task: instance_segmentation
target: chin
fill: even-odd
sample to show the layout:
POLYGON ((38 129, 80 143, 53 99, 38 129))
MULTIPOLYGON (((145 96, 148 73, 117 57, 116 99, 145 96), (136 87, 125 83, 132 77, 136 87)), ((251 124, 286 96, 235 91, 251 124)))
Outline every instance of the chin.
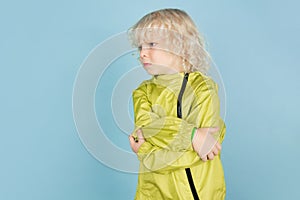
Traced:
POLYGON ((156 73, 155 71, 150 70, 146 70, 146 72, 150 75, 158 75, 160 73, 156 73))
POLYGON ((148 74, 153 76, 158 75, 160 74, 156 73, 147 72, 148 74))

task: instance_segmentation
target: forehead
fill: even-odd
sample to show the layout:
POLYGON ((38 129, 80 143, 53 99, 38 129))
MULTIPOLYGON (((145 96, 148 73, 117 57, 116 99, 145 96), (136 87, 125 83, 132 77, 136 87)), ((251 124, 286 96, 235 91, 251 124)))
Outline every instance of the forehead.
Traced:
POLYGON ((138 28, 134 30, 133 31, 133 37, 137 45, 144 43, 153 42, 159 42, 168 43, 168 41, 171 41, 178 37, 179 34, 175 31, 170 30, 165 28, 151 27, 149 28, 138 28))

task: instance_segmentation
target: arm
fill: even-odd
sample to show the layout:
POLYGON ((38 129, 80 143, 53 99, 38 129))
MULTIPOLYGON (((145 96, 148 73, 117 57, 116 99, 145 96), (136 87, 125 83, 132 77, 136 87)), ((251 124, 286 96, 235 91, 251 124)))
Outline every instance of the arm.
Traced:
POLYGON ((195 93, 197 101, 192 107, 191 112, 187 117, 187 121, 191 121, 195 120, 197 122, 196 126, 199 128, 218 127, 219 131, 215 132, 213 135, 214 138, 221 143, 223 142, 225 134, 226 128, 224 123, 220 115, 220 103, 218 95, 218 88, 216 83, 210 79, 207 78, 199 84, 199 87, 195 89, 195 93))
POLYGON ((138 158, 141 162, 141 166, 142 172, 149 172, 149 171, 158 173, 162 174, 166 174, 171 172, 175 170, 191 167, 195 165, 200 163, 201 161, 199 157, 195 151, 187 151, 183 152, 173 151, 155 146, 152 145, 148 142, 144 142, 140 147, 137 152, 138 158))
MULTIPOLYGON (((163 148, 164 145, 168 144, 166 139, 166 141, 158 146, 154 145, 153 142, 146 142, 142 145, 140 147, 137 153, 138 156, 145 168, 149 170, 165 173, 169 170, 175 170, 179 168, 187 167, 200 162, 198 155, 193 150, 187 151, 177 151, 169 147, 163 148)), ((219 112, 219 102, 215 85, 212 81, 207 83, 203 82, 194 92, 199 95, 196 102, 192 105, 192 111, 187 118, 188 121, 196 121, 199 123, 192 126, 205 127, 217 126, 221 127, 216 136, 217 137, 226 130, 220 119, 219 112)), ((138 104, 134 104, 135 107, 136 119, 142 119, 141 121, 147 122, 143 132, 146 130, 151 129, 151 124, 159 123, 159 117, 154 113, 150 112, 151 106, 149 103, 143 90, 138 92, 139 95, 133 97, 138 97, 138 104), (139 110, 142 106, 143 110, 139 110)), ((170 134, 170 129, 167 125, 165 128, 158 128, 161 130, 160 134, 152 135, 152 138, 159 140, 156 135, 166 135, 162 133, 166 130, 166 134, 170 134)), ((184 119, 180 122, 188 126, 188 124, 184 119)), ((169 120, 180 120, 177 118, 169 118, 169 120)), ((176 137, 176 134, 172 134, 172 138, 176 137)), ((190 131, 187 135, 191 136, 191 128, 190 131)), ((168 123, 164 123, 165 125, 170 124, 168 123)), ((168 117, 166 117, 166 118, 168 122, 168 117)), ((160 119, 164 121, 166 119, 160 119)), ((191 142, 189 139, 189 145, 191 142)), ((176 132, 177 127, 174 131, 176 132)))
MULTIPOLYGON (((217 87, 215 83, 210 79, 206 78, 204 79, 196 79, 196 82, 192 84, 197 86, 196 88, 188 87, 186 92, 190 94, 195 101, 187 101, 187 104, 191 106, 190 112, 186 114, 187 118, 183 119, 171 116, 164 116, 164 114, 159 114, 163 117, 156 113, 164 113, 164 109, 157 105, 153 105, 156 112, 152 112, 152 106, 147 96, 147 88, 146 84, 142 84, 133 94, 135 117, 136 130, 141 128, 144 136, 148 142, 155 146, 175 151, 189 150, 193 150, 191 147, 191 135, 194 127, 198 127, 202 128, 209 127, 219 127, 221 131, 214 133, 215 139, 219 139, 220 144, 223 140, 225 131, 225 126, 220 116, 219 101, 217 87)), ((152 92, 151 85, 148 93, 152 92)))
POLYGON ((161 148, 165 148, 174 151, 183 151, 188 150, 193 151, 191 144, 191 134, 193 129, 196 125, 179 118, 171 116, 164 116, 164 114, 160 115, 156 113, 164 113, 164 110, 157 105, 155 105, 156 112, 153 111, 153 107, 148 99, 147 92, 147 86, 144 84, 134 91, 133 96, 134 109, 135 117, 135 131, 141 129, 146 140, 148 142, 153 145, 161 148))
POLYGON ((191 151, 185 152, 176 152, 161 148, 152 145, 148 142, 146 142, 140 129, 139 128, 136 132, 138 139, 139 140, 135 140, 132 136, 129 136, 129 139, 132 150, 137 153, 138 157, 141 162, 140 168, 140 172, 146 172, 153 171, 164 174, 174 170, 182 168, 191 167, 193 163, 197 164, 200 160, 196 153, 191 151))

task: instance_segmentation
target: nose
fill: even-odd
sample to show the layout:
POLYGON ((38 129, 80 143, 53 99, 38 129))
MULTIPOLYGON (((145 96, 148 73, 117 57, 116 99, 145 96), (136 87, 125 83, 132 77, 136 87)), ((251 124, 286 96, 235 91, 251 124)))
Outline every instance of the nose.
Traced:
POLYGON ((147 58, 149 55, 149 49, 144 46, 145 47, 141 46, 140 49, 140 58, 147 58))

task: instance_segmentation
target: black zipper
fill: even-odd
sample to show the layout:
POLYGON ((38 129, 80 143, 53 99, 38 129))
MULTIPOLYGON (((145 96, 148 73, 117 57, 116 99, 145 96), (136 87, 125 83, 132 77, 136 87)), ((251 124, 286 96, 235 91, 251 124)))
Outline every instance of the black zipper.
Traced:
POLYGON ((182 99, 184 91, 185 91, 186 85, 188 81, 189 74, 187 73, 185 73, 184 76, 180 92, 178 96, 177 105, 177 116, 178 118, 182 118, 182 99))
MULTIPOLYGON (((177 104, 177 116, 178 118, 182 118, 182 99, 184 91, 185 91, 186 85, 188 81, 189 74, 187 73, 185 73, 184 76, 180 92, 178 97, 177 104)), ((191 191, 194 198, 194 200, 199 200, 199 199, 194 183, 192 175, 190 168, 185 168, 185 170, 188 180, 191 191)))

